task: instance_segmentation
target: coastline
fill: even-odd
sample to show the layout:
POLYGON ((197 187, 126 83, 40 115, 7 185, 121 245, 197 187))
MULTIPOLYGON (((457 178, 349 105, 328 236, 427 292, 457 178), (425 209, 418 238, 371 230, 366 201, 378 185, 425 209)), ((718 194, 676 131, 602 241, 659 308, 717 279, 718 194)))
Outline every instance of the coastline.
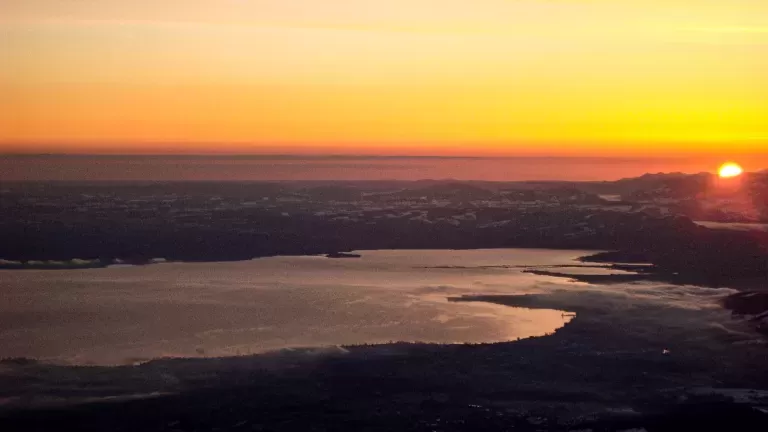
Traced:
MULTIPOLYGON (((487 302, 505 306, 573 311, 577 317, 550 335, 505 342, 481 344, 435 344, 397 343, 286 350, 242 357, 157 359, 131 366, 56 366, 18 360, 0 363, 0 399, 7 402, 0 410, 0 427, 8 431, 61 428, 87 420, 98 430, 180 430, 245 427, 302 430, 339 427, 374 430, 433 430, 462 430, 490 427, 532 431, 545 427, 553 431, 627 429, 645 427, 661 422, 681 422, 678 430, 692 427, 691 412, 699 419, 728 418, 728 426, 742 431, 755 422, 768 422, 764 417, 753 417, 754 408, 767 405, 757 397, 744 401, 725 392, 729 388, 744 388, 743 393, 758 395, 768 387, 768 379, 763 372, 765 345, 749 334, 747 322, 732 321, 727 331, 719 327, 729 313, 715 305, 717 298, 733 294, 733 290, 701 288, 695 293, 705 296, 694 307, 676 308, 658 302, 629 304, 621 283, 592 283, 588 290, 558 290, 540 294, 449 297, 450 301, 487 302), (293 407, 301 407, 306 416, 289 416, 293 407), (679 323, 698 322, 689 329, 679 328, 679 323), (10 395, 14 388, 26 391, 19 396, 10 395), (54 385, 46 389, 44 376, 54 385)), ((617 264, 616 270, 647 269, 639 277, 658 277, 646 266, 617 264)), ((596 275, 577 275, 538 269, 549 277, 588 278, 596 275)), ((690 301, 686 286, 670 286, 668 290, 679 290, 680 301, 690 301)), ((589 255, 578 260, 587 263, 589 255)))
MULTIPOLYGON (((503 250, 510 249, 535 250, 585 251, 585 248, 568 247, 506 246, 445 248, 437 247, 408 247, 360 248, 329 251, 325 250, 313 251, 315 253, 286 253, 276 252, 241 258, 211 257, 207 259, 177 259, 172 256, 161 258, 135 258, 131 259, 117 258, 99 258, 89 259, 73 258, 65 260, 9 260, 0 258, 0 270, 68 270, 109 268, 115 266, 140 266, 169 263, 206 263, 229 262, 242 262, 274 257, 303 256, 323 257, 331 259, 359 258, 359 253, 369 251, 388 251, 397 250, 420 251, 461 251, 484 250, 503 250)), ((598 249, 593 252, 599 252, 602 250, 598 249)))

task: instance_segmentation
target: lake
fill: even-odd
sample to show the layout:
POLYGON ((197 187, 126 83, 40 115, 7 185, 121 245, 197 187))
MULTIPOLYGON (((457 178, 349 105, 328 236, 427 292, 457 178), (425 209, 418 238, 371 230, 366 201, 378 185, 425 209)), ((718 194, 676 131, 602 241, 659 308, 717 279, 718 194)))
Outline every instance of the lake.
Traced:
MULTIPOLYGON (((296 347, 314 347, 400 341, 439 343, 482 343, 506 341, 548 334, 565 325, 572 317, 562 311, 542 309, 533 310, 483 303, 448 302, 449 297, 470 294, 523 294, 554 280, 550 277, 523 273, 523 266, 579 265, 574 260, 588 251, 510 250, 454 251, 361 251, 362 259, 333 259, 315 256, 277 257, 238 262, 194 263, 172 263, 79 270, 0 270, 0 357, 25 357, 66 364, 129 364, 161 357, 210 357, 242 355, 296 347)), ((589 272, 610 271, 597 268, 589 272)))

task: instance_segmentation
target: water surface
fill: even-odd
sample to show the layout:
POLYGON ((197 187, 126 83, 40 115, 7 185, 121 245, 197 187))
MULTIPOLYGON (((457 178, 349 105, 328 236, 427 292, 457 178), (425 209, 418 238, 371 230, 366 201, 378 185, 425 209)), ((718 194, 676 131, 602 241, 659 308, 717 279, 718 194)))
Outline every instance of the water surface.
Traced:
POLYGON ((523 273, 523 265, 567 265, 586 252, 538 250, 476 250, 472 251, 363 251, 361 259, 330 259, 322 257, 275 257, 242 262, 210 263, 170 263, 146 266, 79 270, 48 270, 0 271, 0 357, 31 357, 51 362, 89 364, 125 364, 164 356, 203 357, 248 354, 286 348, 405 341, 440 343, 481 343, 506 341, 552 333, 572 318, 559 310, 531 310, 484 303, 458 303, 446 301, 448 297, 469 294, 520 294, 553 278, 523 273))

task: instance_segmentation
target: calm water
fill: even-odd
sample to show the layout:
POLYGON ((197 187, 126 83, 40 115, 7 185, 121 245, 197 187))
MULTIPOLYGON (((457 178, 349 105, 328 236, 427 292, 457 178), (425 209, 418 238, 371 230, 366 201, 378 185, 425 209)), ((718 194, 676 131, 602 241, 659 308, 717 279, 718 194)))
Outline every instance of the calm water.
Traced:
POLYGON ((51 271, 0 271, 0 357, 29 357, 64 363, 124 364, 163 356, 222 356, 253 353, 285 348, 400 341, 418 341, 440 343, 505 341, 551 333, 572 319, 555 310, 531 310, 480 303, 448 303, 447 297, 480 293, 524 294, 539 285, 549 283, 551 278, 523 273, 523 269, 503 266, 571 264, 586 252, 535 250, 477 250, 473 251, 366 251, 361 259, 329 259, 321 257, 279 257, 232 263, 172 263, 138 267, 51 271))

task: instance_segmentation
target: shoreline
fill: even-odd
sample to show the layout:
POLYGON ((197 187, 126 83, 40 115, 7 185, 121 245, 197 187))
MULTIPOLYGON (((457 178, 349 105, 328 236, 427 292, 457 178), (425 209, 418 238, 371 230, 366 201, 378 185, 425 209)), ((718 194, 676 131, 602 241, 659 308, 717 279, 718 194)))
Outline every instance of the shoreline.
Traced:
POLYGON ((747 292, 768 292, 768 282, 764 278, 756 277, 735 278, 731 277, 716 278, 695 273, 683 273, 667 270, 648 261, 643 254, 621 250, 538 247, 507 247, 446 248, 388 248, 343 250, 311 254, 297 253, 277 253, 247 258, 228 259, 214 258, 210 260, 181 260, 162 258, 156 258, 136 260, 110 259, 91 259, 51 260, 47 261, 33 260, 25 262, 0 259, 0 271, 22 271, 41 270, 45 271, 103 269, 161 264, 184 263, 184 264, 245 262, 264 258, 305 256, 310 257, 324 257, 330 259, 361 259, 361 253, 372 251, 392 251, 396 250, 425 251, 522 250, 580 251, 588 253, 575 259, 580 265, 534 266, 524 265, 502 266, 492 266, 499 268, 526 268, 524 272, 539 275, 564 278, 580 282, 599 284, 611 284, 641 282, 664 282, 676 285, 694 285, 712 288, 730 288, 747 292), (560 267, 594 267, 607 268, 634 273, 632 274, 584 275, 546 270, 560 267), (35 262, 30 267, 27 262, 35 262), (12 265, 4 264, 12 261, 12 265))
POLYGON ((213 257, 209 259, 178 259, 171 257, 140 259, 106 258, 108 259, 97 258, 89 259, 73 258, 66 260, 12 260, 0 258, 0 270, 64 270, 97 269, 109 268, 113 266, 141 266, 170 263, 206 263, 229 262, 245 262, 264 258, 305 256, 310 257, 324 257, 330 259, 361 258, 357 254, 361 252, 406 250, 411 251, 463 251, 486 250, 510 250, 514 249, 525 250, 581 251, 600 253, 605 250, 601 249, 569 248, 522 246, 501 246, 497 247, 438 248, 415 248, 401 247, 366 249, 362 248, 328 251, 321 251, 314 253, 286 253, 278 252, 245 258, 235 258, 213 257))
MULTIPOLYGON (((168 430, 169 424, 182 430, 232 429, 253 425, 268 430, 309 430, 313 427, 332 429, 342 417, 348 429, 387 430, 433 430, 436 424, 447 431, 489 428, 534 431, 543 427, 552 431, 633 429, 671 421, 684 431, 693 423, 686 413, 695 414, 697 419, 720 415, 736 429, 752 421, 751 412, 767 407, 760 389, 768 389, 768 379, 763 372, 765 345, 752 345, 744 322, 731 322, 729 331, 719 328, 727 314, 721 309, 670 308, 656 301, 627 306, 626 290, 614 292, 609 283, 589 283, 596 286, 513 295, 509 294, 446 297, 449 301, 486 302, 509 307, 563 310, 577 313, 570 322, 548 335, 498 343, 456 344, 389 343, 283 350, 236 357, 200 358, 162 358, 131 366, 58 366, 16 359, 0 362, 0 402, 0 428, 8 431, 65 428, 87 419, 95 430, 168 430), (299 406, 306 415, 289 416, 299 406), (741 394, 754 395, 747 402, 741 401, 741 394), (747 389, 729 394, 725 389, 747 389), (681 329, 678 324, 696 322, 681 329)), ((570 278, 591 276, 552 271, 546 276, 570 278)), ((617 264, 619 270, 646 269, 635 264, 617 264)), ((706 302, 709 298, 700 287, 694 294, 706 302)), ((588 256, 581 256, 576 262, 587 262, 588 256)))

